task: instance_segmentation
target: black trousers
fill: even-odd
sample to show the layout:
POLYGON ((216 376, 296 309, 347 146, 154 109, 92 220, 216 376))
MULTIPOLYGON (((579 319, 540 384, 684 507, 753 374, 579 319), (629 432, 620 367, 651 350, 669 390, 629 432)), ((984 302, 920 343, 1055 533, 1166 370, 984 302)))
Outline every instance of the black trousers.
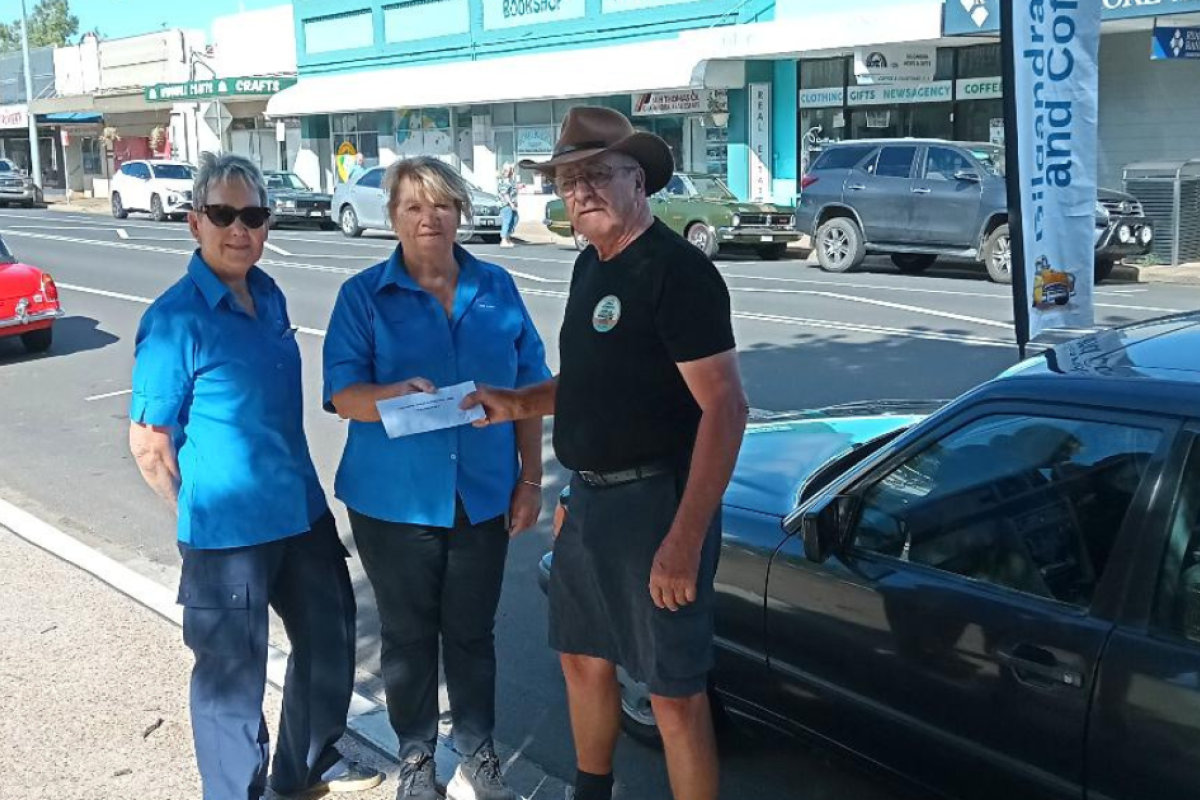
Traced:
POLYGON ((355 600, 345 560, 349 555, 339 540, 333 517, 327 513, 307 533, 256 546, 215 550, 196 549, 180 544, 183 562, 178 602, 184 606, 183 635, 195 658, 190 687, 190 713, 204 800, 242 800, 260 798, 267 787, 268 733, 262 712, 268 655, 269 608, 274 608, 283 621, 292 648, 288 660, 278 742, 272 766, 271 787, 283 794, 299 793, 344 768, 336 744, 344 733, 355 674, 355 600))
POLYGON ((455 750, 467 758, 491 743, 494 726, 496 665, 493 629, 509 540, 502 516, 472 526, 460 503, 452 529, 385 522, 348 510, 360 558, 374 589, 381 622, 381 662, 390 722, 400 742, 399 755, 402 760, 419 753, 434 754, 437 742, 439 637, 452 716, 455 750))

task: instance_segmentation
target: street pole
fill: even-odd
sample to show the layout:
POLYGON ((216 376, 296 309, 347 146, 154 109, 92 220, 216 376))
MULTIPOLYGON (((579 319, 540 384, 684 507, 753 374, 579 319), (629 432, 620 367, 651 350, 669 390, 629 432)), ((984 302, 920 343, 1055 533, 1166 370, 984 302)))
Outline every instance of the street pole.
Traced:
POLYGON ((42 176, 35 115, 32 111, 33 95, 33 86, 30 63, 26 15, 26 0, 21 0, 21 26, 25 89, 27 108, 28 129, 30 152, 30 166, 31 176, 37 188, 42 189, 42 176))

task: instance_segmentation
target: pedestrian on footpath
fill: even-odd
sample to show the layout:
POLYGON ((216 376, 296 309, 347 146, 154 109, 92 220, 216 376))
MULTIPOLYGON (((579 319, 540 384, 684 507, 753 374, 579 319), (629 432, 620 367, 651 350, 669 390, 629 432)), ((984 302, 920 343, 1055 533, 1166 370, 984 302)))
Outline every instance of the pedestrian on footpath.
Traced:
POLYGON ((277 744, 269 783, 277 794, 360 791, 379 785, 381 774, 343 758, 335 747, 345 730, 355 668, 355 601, 342 545, 310 457, 303 426, 300 354, 281 290, 257 265, 267 237, 267 194, 260 170, 242 156, 204 154, 195 179, 189 227, 199 246, 183 276, 148 308, 137 332, 129 445, 145 481, 177 511, 182 570, 178 601, 184 607, 183 636, 195 658, 190 694, 192 729, 205 800, 260 799, 268 785, 268 730, 262 713, 268 652, 269 607, 282 618, 291 644, 277 744))
POLYGON ((503 204, 501 211, 501 247, 510 248, 514 246, 512 236, 519 221, 518 204, 519 181, 515 165, 507 162, 503 167, 498 185, 498 192, 503 204))
POLYGON ((720 543, 719 505, 737 457, 748 413, 737 362, 727 287, 710 259, 651 215, 647 197, 666 185, 674 169, 668 145, 655 135, 636 133, 624 115, 605 108, 581 107, 568 112, 551 160, 521 165, 550 175, 574 226, 592 243, 576 260, 560 336, 561 371, 555 379, 520 390, 484 387, 464 400, 464 407, 484 406, 487 425, 555 413, 554 444, 560 463, 572 470, 570 510, 556 543, 550 587, 550 644, 561 653, 577 754, 576 800, 610 800, 613 785, 612 766, 621 710, 615 665, 649 687, 675 799, 712 800, 718 792, 717 750, 706 689, 712 658, 714 579, 720 543))
POLYGON ((350 420, 347 443, 336 480, 336 494, 347 506, 358 551, 374 590, 381 623, 381 662, 390 722, 399 740, 401 800, 437 800, 434 756, 438 733, 439 636, 459 765, 446 791, 451 800, 515 800, 505 783, 493 745, 496 663, 493 633, 509 539, 535 523, 541 509, 542 423, 539 417, 482 429, 463 426, 389 439, 376 404, 380 400, 473 381, 516 389, 548 379, 544 347, 511 276, 499 266, 480 261, 454 243, 460 218, 471 218, 470 189, 455 170, 433 157, 419 157, 393 163, 384 178, 389 215, 399 243, 389 259, 348 280, 339 293, 324 343, 325 407, 350 420))

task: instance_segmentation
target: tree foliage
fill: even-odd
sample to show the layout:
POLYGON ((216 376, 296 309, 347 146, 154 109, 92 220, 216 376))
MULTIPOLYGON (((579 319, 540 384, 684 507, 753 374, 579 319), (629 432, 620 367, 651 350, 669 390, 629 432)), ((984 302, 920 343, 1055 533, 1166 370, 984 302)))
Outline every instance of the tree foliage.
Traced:
MULTIPOLYGON (((30 11, 27 21, 30 48, 64 45, 79 32, 79 18, 71 13, 70 0, 38 0, 30 11)), ((21 22, 19 18, 10 23, 0 23, 0 52, 19 50, 21 46, 21 22)))

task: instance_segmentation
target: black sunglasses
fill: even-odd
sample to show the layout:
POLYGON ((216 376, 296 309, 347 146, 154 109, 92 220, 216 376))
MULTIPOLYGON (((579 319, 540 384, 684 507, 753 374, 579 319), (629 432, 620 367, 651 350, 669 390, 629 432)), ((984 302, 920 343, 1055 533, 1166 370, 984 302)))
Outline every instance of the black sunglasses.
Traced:
POLYGON ((262 227, 267 221, 271 214, 270 209, 265 207, 247 207, 239 209, 228 205, 220 204, 211 204, 201 207, 200 211, 217 227, 225 228, 230 226, 236 219, 240 219, 247 228, 254 229, 262 227))

